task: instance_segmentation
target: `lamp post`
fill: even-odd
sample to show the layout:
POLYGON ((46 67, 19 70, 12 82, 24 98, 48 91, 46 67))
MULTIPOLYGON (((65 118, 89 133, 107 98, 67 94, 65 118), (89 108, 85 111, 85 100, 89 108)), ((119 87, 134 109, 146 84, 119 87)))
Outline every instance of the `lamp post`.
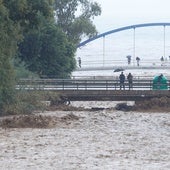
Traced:
POLYGON ((103 68, 105 65, 105 36, 103 36, 103 68))
POLYGON ((165 44, 166 46, 165 42, 166 44, 165 39, 165 32, 166 26, 164 24, 163 29, 164 27, 163 34, 164 39, 163 42, 163 48, 164 60, 165 58, 165 44))

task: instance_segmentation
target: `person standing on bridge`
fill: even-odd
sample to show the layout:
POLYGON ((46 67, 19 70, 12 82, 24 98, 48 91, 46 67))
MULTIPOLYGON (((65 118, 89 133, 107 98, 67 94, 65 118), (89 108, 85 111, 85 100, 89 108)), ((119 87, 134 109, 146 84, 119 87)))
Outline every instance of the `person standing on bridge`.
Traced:
POLYGON ((120 90, 123 88, 125 91, 125 83, 124 85, 125 79, 125 75, 123 73, 122 71, 119 77, 120 83, 120 90))
POLYGON ((133 77, 131 73, 129 73, 127 77, 128 82, 129 86, 129 90, 133 88, 133 77))
POLYGON ((140 59, 141 58, 137 57, 136 56, 137 66, 139 66, 140 59))
POLYGON ((78 57, 78 64, 81 69, 81 59, 82 58, 78 57))
POLYGON ((128 65, 132 64, 131 63, 131 55, 128 55, 126 56, 128 61, 128 65))
POLYGON ((162 67, 164 62, 164 57, 163 56, 160 58, 161 64, 162 67))

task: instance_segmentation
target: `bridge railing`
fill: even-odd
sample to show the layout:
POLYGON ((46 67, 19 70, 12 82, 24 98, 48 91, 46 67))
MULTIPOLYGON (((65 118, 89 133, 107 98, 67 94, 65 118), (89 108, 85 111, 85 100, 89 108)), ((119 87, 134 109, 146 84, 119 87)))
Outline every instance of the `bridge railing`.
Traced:
MULTIPOLYGON (((16 87, 17 89, 34 90, 119 90, 120 88, 120 84, 118 80, 114 80, 112 79, 108 80, 100 79, 102 80, 96 79, 98 80, 76 79, 21 79, 18 83, 16 87)), ((130 90, 152 90, 153 88, 153 84, 152 80, 144 79, 137 79, 133 81, 133 85, 131 89, 130 90)), ((125 82, 125 90, 129 90, 129 86, 128 82, 126 80, 125 82)), ((168 88, 169 90, 170 84, 169 80, 168 83, 166 85, 168 88)), ((158 86, 161 86, 161 84, 158 84, 158 86)))
MULTIPOLYGON (((133 61, 130 65, 128 65, 126 57, 125 59, 113 60, 104 60, 106 61, 100 60, 91 60, 85 61, 87 60, 82 61, 81 65, 83 68, 94 67, 94 68, 97 67, 103 66, 103 64, 106 66, 126 66, 133 67, 131 66, 138 68, 136 61, 137 60, 133 61)), ((141 61, 140 62, 140 66, 150 66, 154 67, 159 66, 170 66, 170 61, 168 59, 162 62, 161 62, 159 58, 158 58, 153 61, 153 59, 145 59, 141 61)), ((102 58, 103 54, 103 53, 99 54, 97 55, 102 58)), ((108 56, 107 57, 111 58, 114 56, 108 56)), ((90 57, 93 58, 93 57, 94 56, 90 57)), ((115 57, 116 59, 116 56, 115 57)))
MULTIPOLYGON (((83 75, 79 76, 75 75, 70 78, 72 79, 78 79, 82 80, 80 79, 86 80, 84 79, 91 80, 103 80, 101 79, 108 80, 114 80, 119 81, 119 75, 109 76, 111 75, 107 76, 99 76, 101 75, 97 76, 96 75, 94 76, 83 76, 85 75, 81 76, 83 75)), ((154 76, 150 76, 144 75, 146 76, 133 76, 133 79, 134 81, 139 80, 151 80, 155 77, 154 76)), ((170 76, 166 76, 167 79, 170 80, 170 76)))

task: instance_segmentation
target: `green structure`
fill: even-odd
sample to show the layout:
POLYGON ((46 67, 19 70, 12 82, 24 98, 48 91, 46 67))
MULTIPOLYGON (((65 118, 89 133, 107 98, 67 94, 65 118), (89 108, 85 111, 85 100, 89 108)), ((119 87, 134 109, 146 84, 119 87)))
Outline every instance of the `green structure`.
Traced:
POLYGON ((153 82, 153 90, 168 90, 168 82, 166 77, 161 74, 162 75, 156 76, 154 77, 153 82))

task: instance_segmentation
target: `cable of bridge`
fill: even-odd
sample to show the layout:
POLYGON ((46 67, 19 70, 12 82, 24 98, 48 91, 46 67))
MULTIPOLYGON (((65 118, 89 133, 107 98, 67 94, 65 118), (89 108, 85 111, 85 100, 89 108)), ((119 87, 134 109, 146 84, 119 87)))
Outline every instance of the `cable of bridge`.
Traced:
POLYGON ((135 62, 136 50, 135 52, 136 46, 136 35, 135 28, 134 26, 133 33, 133 66, 135 66, 135 62))

